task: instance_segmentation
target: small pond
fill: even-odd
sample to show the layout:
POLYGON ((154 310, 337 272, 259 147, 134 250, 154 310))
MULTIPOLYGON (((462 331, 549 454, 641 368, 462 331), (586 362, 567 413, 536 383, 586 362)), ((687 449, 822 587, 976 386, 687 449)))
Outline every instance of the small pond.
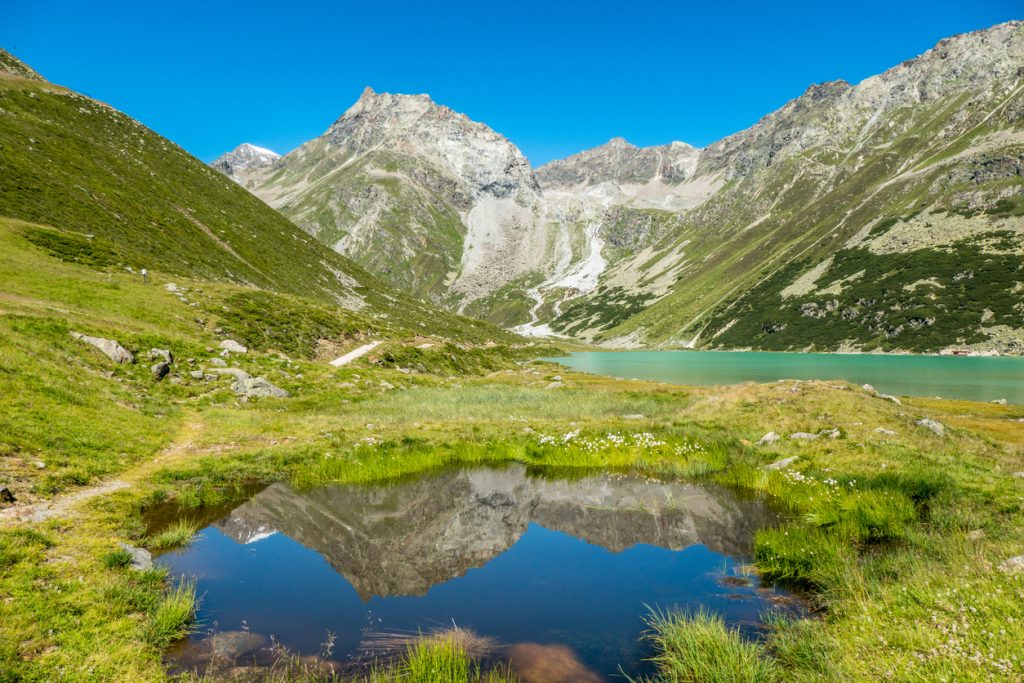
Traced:
POLYGON ((203 669, 211 651, 244 663, 266 659, 271 638, 298 655, 317 655, 333 633, 332 664, 343 670, 404 649, 408 638, 456 626, 479 635, 492 660, 510 661, 525 680, 595 680, 650 671, 650 650, 642 636, 649 607, 691 609, 704 606, 718 613, 750 637, 757 637, 761 614, 769 610, 799 611, 796 600, 741 573, 756 530, 778 519, 764 503, 714 487, 684 483, 662 483, 631 475, 603 474, 567 479, 545 478, 519 465, 505 468, 448 471, 381 485, 340 485, 300 491, 283 482, 269 486, 207 526, 191 546, 158 558, 174 574, 195 577, 201 598, 198 631, 169 654, 172 670, 203 669))

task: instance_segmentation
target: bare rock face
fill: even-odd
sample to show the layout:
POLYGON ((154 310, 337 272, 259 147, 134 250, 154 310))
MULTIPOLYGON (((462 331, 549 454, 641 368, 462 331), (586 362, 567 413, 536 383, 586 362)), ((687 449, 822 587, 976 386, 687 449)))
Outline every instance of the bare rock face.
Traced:
POLYGON ((682 142, 676 142, 666 145, 642 148, 633 145, 620 137, 611 140, 607 143, 561 160, 553 161, 537 169, 537 178, 544 189, 570 189, 609 183, 620 185, 642 185, 659 179, 668 184, 677 184, 683 182, 693 174, 700 154, 698 149, 682 142))
POLYGON ((117 342, 113 340, 89 336, 73 331, 69 333, 73 338, 91 345, 98 349, 117 364, 129 364, 135 361, 134 355, 117 342))
POLYGON ((272 165, 281 156, 270 150, 247 143, 243 143, 233 150, 224 154, 211 163, 212 167, 247 187, 251 187, 257 173, 272 165))

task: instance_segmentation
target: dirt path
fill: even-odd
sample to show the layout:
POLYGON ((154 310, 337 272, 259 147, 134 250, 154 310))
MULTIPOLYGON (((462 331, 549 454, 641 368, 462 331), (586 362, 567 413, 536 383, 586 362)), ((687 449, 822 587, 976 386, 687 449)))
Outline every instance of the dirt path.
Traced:
POLYGON ((51 499, 27 504, 23 504, 0 510, 0 527, 26 522, 33 523, 45 521, 53 518, 70 517, 76 508, 89 500, 128 488, 158 467, 194 454, 194 439, 202 430, 204 426, 202 422, 193 420, 184 424, 178 435, 170 445, 154 457, 139 463, 115 478, 105 480, 97 484, 59 495, 51 499))

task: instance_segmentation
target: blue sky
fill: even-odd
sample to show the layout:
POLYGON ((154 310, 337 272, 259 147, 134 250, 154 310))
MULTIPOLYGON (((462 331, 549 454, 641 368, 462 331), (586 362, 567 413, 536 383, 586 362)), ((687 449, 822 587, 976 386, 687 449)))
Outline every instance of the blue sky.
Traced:
POLYGON ((536 165, 621 136, 640 146, 683 140, 700 147, 746 127, 817 82, 841 78, 854 83, 924 51, 942 37, 1024 17, 1022 0, 862 0, 858 2, 557 2, 373 2, 140 2, 0 0, 0 42, 48 78, 114 105, 207 161, 245 140, 284 152, 323 132, 369 86, 379 91, 431 94, 436 100, 487 124, 516 143, 536 165))

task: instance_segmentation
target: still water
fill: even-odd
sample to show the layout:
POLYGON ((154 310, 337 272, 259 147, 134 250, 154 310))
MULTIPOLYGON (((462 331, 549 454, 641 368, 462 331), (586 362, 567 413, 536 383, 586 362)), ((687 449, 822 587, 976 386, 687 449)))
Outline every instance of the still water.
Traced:
POLYGON ((331 486, 301 492, 282 482, 272 485, 207 526, 189 548, 158 558, 176 574, 197 578, 201 629, 171 654, 172 669, 202 668, 213 650, 240 662, 265 659, 272 638, 296 654, 316 655, 333 633, 332 664, 339 669, 364 665, 406 638, 456 626, 486 638, 489 659, 512 662, 526 681, 534 670, 566 672, 565 680, 594 680, 649 671, 649 649, 642 637, 648 608, 710 608, 754 638, 765 610, 799 611, 794 599, 738 571, 750 553, 753 533, 778 519, 765 504, 713 487, 651 481, 635 476, 604 474, 570 480, 542 478, 517 465, 508 468, 451 471, 386 485, 331 486))
POLYGON ((683 351, 627 351, 623 352, 581 352, 565 357, 547 359, 581 371, 618 377, 707 386, 729 385, 748 381, 769 382, 784 379, 846 380, 858 384, 869 383, 883 393, 913 396, 929 396, 980 401, 1006 400, 1011 403, 1024 404, 1024 358, 1008 357, 971 357, 906 355, 683 351))

